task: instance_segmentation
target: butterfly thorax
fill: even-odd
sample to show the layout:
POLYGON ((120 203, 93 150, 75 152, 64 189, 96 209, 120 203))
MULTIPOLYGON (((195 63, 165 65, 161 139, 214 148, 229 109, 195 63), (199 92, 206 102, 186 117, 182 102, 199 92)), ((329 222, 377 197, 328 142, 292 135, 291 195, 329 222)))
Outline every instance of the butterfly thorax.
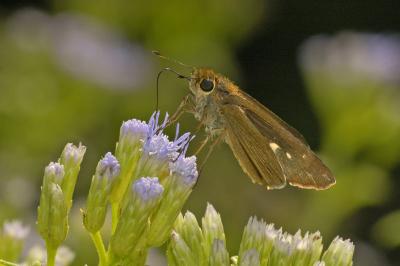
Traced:
POLYGON ((195 97, 196 106, 194 115, 197 120, 201 122, 204 126, 206 132, 212 136, 218 135, 222 132, 225 127, 225 121, 217 104, 215 103, 213 98, 209 96, 208 97, 201 96, 199 97, 195 97))
POLYGON ((220 92, 221 87, 223 84, 219 82, 219 76, 211 70, 207 69, 198 69, 193 73, 192 77, 194 77, 190 85, 191 90, 194 95, 193 99, 195 108, 194 113, 195 118, 203 124, 206 132, 206 133, 211 135, 212 137, 220 134, 224 131, 226 124, 225 119, 221 111, 219 102, 221 101, 220 92), (214 84, 215 88, 209 92, 202 90, 200 84, 205 79, 212 80, 214 84))

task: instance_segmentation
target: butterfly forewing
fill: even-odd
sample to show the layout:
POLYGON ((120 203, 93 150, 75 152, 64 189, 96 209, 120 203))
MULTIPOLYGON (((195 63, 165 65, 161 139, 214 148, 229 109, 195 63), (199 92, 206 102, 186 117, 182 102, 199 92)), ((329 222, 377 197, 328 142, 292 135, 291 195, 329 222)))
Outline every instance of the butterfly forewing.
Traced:
MULTIPOLYGON (((326 189, 336 182, 331 172, 313 152, 305 141, 301 134, 287 124, 272 112, 242 91, 238 91, 224 98, 223 108, 222 109, 228 125, 228 136, 234 135, 244 151, 248 153, 244 157, 234 145, 230 145, 236 157, 243 167, 248 164, 247 161, 253 162, 261 174, 265 182, 269 188, 277 188, 285 185, 285 180, 291 185, 303 188, 326 189), (280 183, 276 181, 280 179, 280 183)), ((250 171, 247 171, 251 177, 250 171)))
POLYGON ((246 116, 242 109, 239 106, 226 104, 222 107, 225 117, 227 123, 226 128, 226 141, 231 148, 235 156, 238 160, 243 170, 249 175, 253 182, 257 183, 270 189, 283 188, 286 184, 285 177, 273 151, 269 148, 268 144, 265 140, 265 138, 246 116))

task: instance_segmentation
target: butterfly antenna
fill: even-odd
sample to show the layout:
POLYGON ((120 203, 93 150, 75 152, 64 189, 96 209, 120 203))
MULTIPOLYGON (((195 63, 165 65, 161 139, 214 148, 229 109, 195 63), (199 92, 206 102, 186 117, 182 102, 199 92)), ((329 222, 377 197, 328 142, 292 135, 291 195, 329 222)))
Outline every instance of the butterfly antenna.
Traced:
POLYGON ((163 55, 158 51, 154 50, 153 49, 152 53, 157 56, 163 59, 174 63, 182 66, 187 68, 194 69, 194 67, 187 64, 185 64, 175 59, 170 58, 163 55))
POLYGON ((171 72, 175 74, 176 74, 179 79, 185 79, 189 81, 191 81, 191 78, 187 76, 185 76, 172 69, 168 67, 159 71, 158 76, 157 74, 156 87, 156 110, 158 110, 159 104, 159 80, 162 73, 167 72, 171 72))

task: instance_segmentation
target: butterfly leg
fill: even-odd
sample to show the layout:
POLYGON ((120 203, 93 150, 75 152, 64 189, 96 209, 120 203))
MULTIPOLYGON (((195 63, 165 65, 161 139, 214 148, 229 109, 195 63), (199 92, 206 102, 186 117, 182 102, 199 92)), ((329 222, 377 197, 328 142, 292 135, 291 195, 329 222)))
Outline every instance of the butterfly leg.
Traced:
POLYGON ((175 123, 183 114, 187 112, 191 112, 193 108, 191 102, 191 95, 189 94, 184 97, 177 109, 174 113, 169 119, 166 125, 166 127, 167 127, 175 123))
MULTIPOLYGON (((216 145, 220 143, 224 136, 224 134, 220 134, 211 144, 209 147, 209 149, 200 166, 199 171, 200 173, 203 169, 203 166, 204 168, 206 162, 212 153, 216 145)), ((208 143, 209 137, 206 138, 206 139, 208 143)), ((205 147, 205 144, 204 145, 205 147)))
POLYGON ((196 127, 193 134, 196 135, 201 129, 202 128, 204 119, 202 119, 198 125, 196 127))
MULTIPOLYGON (((200 165, 200 167, 198 167, 198 176, 200 177, 201 174, 207 160, 211 154, 214 148, 223 138, 223 134, 220 134, 211 144, 207 153, 205 157, 203 162, 200 165)), ((207 136, 203 141, 202 143, 194 155, 198 156, 197 155, 206 145, 210 140, 211 139, 210 136, 207 136)), ((200 178, 198 178, 193 188, 196 186, 199 179, 200 178)))
POLYGON ((199 147, 194 154, 195 155, 197 156, 203 149, 206 145, 210 139, 208 135, 202 142, 199 147))
MULTIPOLYGON (((197 156, 203 149, 209 141, 211 139, 209 134, 206 137, 201 143, 199 147, 194 154, 195 155, 197 156)), ((201 120, 195 130, 193 134, 196 135, 201 129, 204 123, 205 118, 204 114, 201 120)))

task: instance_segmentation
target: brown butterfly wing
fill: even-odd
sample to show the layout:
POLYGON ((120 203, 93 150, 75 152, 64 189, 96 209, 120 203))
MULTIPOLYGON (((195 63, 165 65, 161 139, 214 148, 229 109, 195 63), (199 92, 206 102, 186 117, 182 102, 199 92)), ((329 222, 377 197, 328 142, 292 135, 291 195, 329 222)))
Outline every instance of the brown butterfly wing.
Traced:
POLYGON ((234 154, 245 173, 256 183, 264 186, 270 189, 275 189, 284 187, 286 183, 285 177, 273 151, 269 148, 268 144, 265 140, 265 138, 246 116, 242 109, 238 106, 232 105, 225 105, 222 107, 227 124, 225 133, 226 135, 225 140, 231 148, 234 154))
MULTIPOLYGON (((316 189, 325 189, 335 184, 335 179, 330 171, 308 146, 301 134, 287 124, 272 112, 265 107, 250 96, 241 91, 237 91, 237 93, 224 98, 222 108, 228 124, 232 124, 231 128, 232 134, 236 136, 240 135, 240 142, 249 146, 253 144, 257 145, 257 152, 250 153, 251 159, 255 156, 267 158, 263 163, 272 164, 269 168, 276 170, 275 161, 279 163, 282 174, 289 184, 303 188, 316 189), (230 112, 236 113, 241 112, 241 123, 247 119, 246 126, 251 125, 251 131, 247 132, 243 132, 247 128, 241 129, 233 119, 237 119, 238 115, 235 116, 227 114, 230 112), (271 152, 275 157, 271 158, 271 152), (242 132, 236 132, 237 130, 241 130, 242 132)), ((263 178, 266 180, 272 179, 268 172, 263 178)))

